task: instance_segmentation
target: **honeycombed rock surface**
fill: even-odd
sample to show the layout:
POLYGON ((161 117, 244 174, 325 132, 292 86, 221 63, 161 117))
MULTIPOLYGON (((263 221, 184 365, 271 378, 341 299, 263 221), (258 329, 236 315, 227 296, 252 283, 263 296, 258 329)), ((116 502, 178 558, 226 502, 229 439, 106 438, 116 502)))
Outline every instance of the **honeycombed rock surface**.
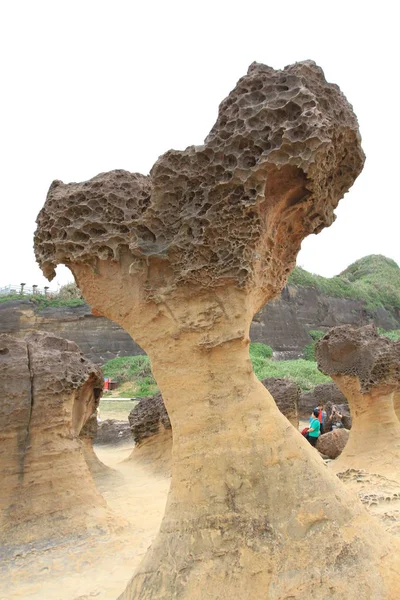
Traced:
POLYGON ((262 382, 271 395, 282 414, 298 429, 299 425, 298 405, 300 394, 300 388, 296 383, 288 379, 282 378, 265 378, 262 382))
POLYGON ((335 463, 335 470, 356 469, 365 469, 370 472, 392 476, 400 480, 400 424, 394 409, 394 394, 400 387, 400 343, 379 335, 373 325, 360 328, 345 326, 331 329, 316 345, 316 355, 319 369, 326 374, 331 376, 347 398, 352 416, 352 426, 349 440, 339 459, 335 463))
POLYGON ((220 106, 217 120, 203 146, 192 146, 183 151, 170 151, 160 157, 147 177, 122 171, 102 174, 82 184, 53 183, 39 217, 34 249, 45 275, 52 279, 56 265, 64 262, 72 271, 86 299, 96 311, 121 324, 149 355, 174 432, 172 478, 166 511, 159 533, 122 597, 126 600, 203 600, 248 599, 250 590, 254 600, 317 595, 321 598, 335 594, 338 600, 356 597, 396 600, 400 593, 397 549, 391 539, 326 468, 319 456, 280 413, 267 390, 254 376, 249 357, 249 331, 252 318, 264 303, 279 294, 295 261, 303 237, 333 223, 334 209, 361 170, 364 160, 355 114, 337 86, 326 83, 322 70, 309 60, 277 71, 255 62, 220 106), (314 481, 314 496, 310 500, 310 483, 314 481))
POLYGON ((171 472, 172 432, 170 420, 161 394, 158 393, 153 396, 142 398, 129 414, 129 421, 132 433, 135 443, 135 447, 132 452, 129 459, 134 461, 148 468, 154 473, 170 476, 171 472))
POLYGON ((100 369, 85 359, 76 344, 49 334, 35 333, 19 340, 7 335, 0 335, 0 465, 2 485, 0 491, 0 537, 5 557, 12 555, 20 547, 40 540, 41 548, 68 541, 74 534, 82 539, 94 530, 98 533, 111 530, 111 514, 103 499, 96 489, 85 461, 78 435, 83 425, 93 411, 101 394, 103 383, 100 369))

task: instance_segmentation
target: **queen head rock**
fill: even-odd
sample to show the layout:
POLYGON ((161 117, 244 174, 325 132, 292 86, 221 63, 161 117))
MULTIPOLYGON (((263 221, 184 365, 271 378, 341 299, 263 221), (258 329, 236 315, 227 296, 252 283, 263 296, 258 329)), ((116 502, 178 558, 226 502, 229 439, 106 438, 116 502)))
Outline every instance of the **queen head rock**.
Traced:
POLYGON ((356 117, 338 86, 327 83, 321 69, 309 60, 278 70, 254 62, 220 106, 216 122, 203 145, 163 154, 147 176, 121 171, 105 172, 84 183, 52 182, 35 234, 36 258, 49 279, 60 262, 70 267, 83 294, 94 309, 123 326, 147 352, 171 421, 173 434, 172 481, 166 510, 159 534, 121 598, 143 600, 266 599, 270 600, 314 594, 328 598, 334 588, 337 600, 352 597, 398 598, 400 584, 388 538, 322 463, 318 455, 279 411, 268 392, 254 375, 249 357, 249 327, 255 311, 280 292, 294 264, 303 238, 333 223, 335 207, 362 169, 364 160, 356 117))

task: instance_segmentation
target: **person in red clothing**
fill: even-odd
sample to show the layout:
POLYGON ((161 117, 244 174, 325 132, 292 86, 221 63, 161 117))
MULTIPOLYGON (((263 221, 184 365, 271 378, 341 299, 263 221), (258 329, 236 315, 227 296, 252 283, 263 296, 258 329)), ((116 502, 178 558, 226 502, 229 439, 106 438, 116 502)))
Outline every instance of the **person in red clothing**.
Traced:
POLYGON ((314 410, 318 410, 319 412, 318 420, 320 421, 320 435, 324 434, 325 432, 325 423, 326 413, 324 409, 323 404, 320 402, 317 407, 316 406, 314 410))

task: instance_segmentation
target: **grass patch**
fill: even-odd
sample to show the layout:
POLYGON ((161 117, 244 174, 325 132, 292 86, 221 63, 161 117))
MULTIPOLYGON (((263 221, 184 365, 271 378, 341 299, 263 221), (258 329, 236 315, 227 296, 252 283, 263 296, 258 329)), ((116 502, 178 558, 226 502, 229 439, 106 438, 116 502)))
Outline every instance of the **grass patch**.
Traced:
POLYGON ((302 359, 283 361, 276 361, 268 359, 251 358, 256 377, 261 380, 268 377, 283 378, 287 378, 292 380, 298 384, 302 391, 310 391, 318 384, 329 382, 331 381, 330 377, 325 376, 318 370, 316 362, 302 359))
POLYGON ((99 410, 101 420, 111 419, 122 420, 127 420, 128 416, 132 409, 136 406, 137 402, 135 401, 123 400, 125 399, 111 401, 103 397, 100 401, 99 410))
POLYGON ((309 333, 313 341, 310 345, 305 346, 303 351, 304 357, 304 359, 310 361, 315 362, 315 346, 316 342, 324 336, 325 332, 318 330, 310 330, 309 333))
POLYGON ((20 300, 27 300, 33 303, 40 310, 47 307, 77 306, 86 305, 85 301, 81 298, 69 298, 47 297, 43 295, 31 295, 11 294, 7 294, 9 295, 0 296, 0 303, 11 301, 20 300))
POLYGON ((400 269, 396 262, 382 255, 371 255, 364 257, 352 264, 336 277, 328 278, 313 274, 299 267, 295 267, 288 279, 289 284, 315 288, 325 295, 364 301, 367 309, 373 309, 384 307, 392 311, 400 308, 400 269))
POLYGON ((145 397, 155 394, 158 390, 157 384, 152 374, 149 357, 145 355, 137 355, 139 356, 121 357, 113 359, 104 364, 103 369, 104 376, 120 382, 120 387, 115 390, 105 393, 104 397, 110 396, 116 397, 132 397, 145 397))

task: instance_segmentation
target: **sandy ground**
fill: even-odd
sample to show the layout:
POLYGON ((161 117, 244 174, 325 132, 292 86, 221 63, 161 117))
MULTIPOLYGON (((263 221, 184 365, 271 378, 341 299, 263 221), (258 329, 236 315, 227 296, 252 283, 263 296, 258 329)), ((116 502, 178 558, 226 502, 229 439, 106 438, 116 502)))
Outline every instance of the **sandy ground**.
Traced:
POLYGON ((61 546, 44 549, 35 548, 20 553, 9 563, 3 560, 0 567, 0 600, 116 600, 126 585, 157 532, 163 515, 171 478, 150 473, 145 467, 137 465, 132 461, 122 463, 131 453, 133 444, 121 447, 109 447, 95 448, 99 458, 107 465, 117 470, 121 477, 104 477, 96 483, 112 510, 129 522, 127 526, 112 536, 94 536, 89 539, 71 540, 61 546))
MULTIPOLYGON (((93 535, 89 538, 67 540, 57 547, 23 549, 9 562, 0 559, 0 600, 116 600, 122 592, 158 531, 164 511, 171 479, 165 473, 166 469, 156 472, 154 465, 144 461, 126 461, 133 449, 133 444, 118 447, 100 446, 95 448, 98 458, 114 470, 95 478, 96 485, 117 517, 125 519, 127 525, 111 535, 93 535)), ((375 516, 390 533, 400 536, 400 483, 376 475, 359 471, 348 471, 340 475, 340 479, 357 494, 369 512, 375 516)), ((116 411, 120 419, 129 406, 114 404, 104 405, 104 413, 116 411)), ((153 463, 163 462, 163 454, 158 455, 156 446, 146 453, 153 463)), ((300 421, 300 430, 308 424, 308 418, 300 421)), ((108 413, 102 418, 111 418, 108 413)))

